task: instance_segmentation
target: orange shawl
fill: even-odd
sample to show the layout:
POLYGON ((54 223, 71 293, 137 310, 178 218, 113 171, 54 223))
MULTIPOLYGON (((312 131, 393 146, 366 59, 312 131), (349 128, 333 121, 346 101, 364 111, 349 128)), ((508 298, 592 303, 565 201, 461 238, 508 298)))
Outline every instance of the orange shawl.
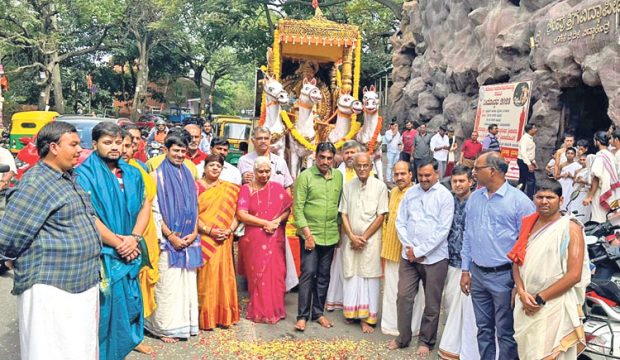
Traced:
MULTIPOLYGON (((224 181, 222 181, 219 185, 215 186, 200 193, 198 200, 199 210, 199 218, 208 228, 213 227, 224 229, 230 228, 235 216, 240 186, 224 181)), ((201 235, 201 240, 203 259, 207 262, 217 250, 221 243, 206 235, 201 235)))
POLYGON ((518 240, 512 249, 507 255, 509 259, 519 266, 522 266, 524 262, 526 254, 526 250, 531 231, 540 215, 538 212, 532 214, 522 218, 522 223, 518 240))

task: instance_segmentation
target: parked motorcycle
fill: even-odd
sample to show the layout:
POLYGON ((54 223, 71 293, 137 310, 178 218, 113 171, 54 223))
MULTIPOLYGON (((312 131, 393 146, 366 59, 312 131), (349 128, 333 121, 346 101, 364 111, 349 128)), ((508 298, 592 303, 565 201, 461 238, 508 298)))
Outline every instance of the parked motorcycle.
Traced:
POLYGON ((163 144, 153 141, 148 146, 147 155, 149 159, 159 155, 163 154, 163 144))
POLYGON ((620 226, 611 224, 609 220, 602 224, 590 223, 586 224, 585 231, 588 254, 595 269, 591 282, 586 291, 586 301, 584 305, 584 312, 585 316, 584 327, 586 339, 586 348, 581 358, 594 360, 605 359, 620 359, 620 247, 610 245, 610 241, 616 239, 616 231, 620 230, 620 226))

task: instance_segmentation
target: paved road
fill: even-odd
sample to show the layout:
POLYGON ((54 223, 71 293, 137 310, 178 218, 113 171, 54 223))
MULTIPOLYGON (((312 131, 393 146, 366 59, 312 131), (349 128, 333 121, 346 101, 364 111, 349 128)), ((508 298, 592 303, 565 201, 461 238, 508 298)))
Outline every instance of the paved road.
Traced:
MULTIPOLYGON (((219 330, 204 332, 188 341, 171 344, 165 344, 155 338, 147 337, 145 341, 157 351, 152 357, 136 353, 129 354, 128 359, 138 360, 155 359, 327 359, 415 359, 414 348, 392 351, 387 351, 385 346, 392 337, 382 334, 378 328, 373 334, 362 334, 358 325, 344 324, 341 312, 328 313, 327 317, 335 323, 335 327, 331 329, 324 329, 315 323, 309 323, 305 333, 296 332, 293 328, 297 306, 297 293, 291 293, 286 296, 286 301, 288 317, 276 325, 255 324, 244 319, 237 325, 227 330, 219 330)), ((0 278, 0 360, 19 360, 19 345, 16 298, 10 294, 12 283, 12 273, 0 278)), ((247 302, 247 293, 241 292, 242 309, 247 302)))

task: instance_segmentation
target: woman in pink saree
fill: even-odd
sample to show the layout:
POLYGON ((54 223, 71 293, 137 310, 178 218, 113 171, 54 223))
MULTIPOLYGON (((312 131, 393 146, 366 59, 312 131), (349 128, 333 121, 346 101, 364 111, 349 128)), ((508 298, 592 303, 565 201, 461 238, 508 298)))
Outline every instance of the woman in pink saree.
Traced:
POLYGON ((292 203, 291 197, 280 184, 269 181, 271 173, 271 164, 269 159, 265 157, 258 157, 254 165, 254 180, 242 187, 239 196, 237 211, 238 220, 245 224, 245 233, 239 242, 239 251, 241 255, 239 259, 239 265, 247 279, 248 283, 249 301, 247 319, 259 323, 269 323, 273 324, 286 317, 286 311, 284 302, 286 269, 285 262, 285 226, 292 203))

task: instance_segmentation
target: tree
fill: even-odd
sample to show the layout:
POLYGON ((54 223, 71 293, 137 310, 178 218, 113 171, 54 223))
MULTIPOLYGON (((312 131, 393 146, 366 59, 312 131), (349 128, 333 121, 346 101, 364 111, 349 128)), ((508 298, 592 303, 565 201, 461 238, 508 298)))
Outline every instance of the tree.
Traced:
MULTIPOLYGON (((174 33, 178 24, 176 20, 183 5, 182 1, 174 1, 168 2, 161 0, 143 0, 139 4, 131 0, 127 0, 126 5, 127 27, 130 37, 137 49, 138 56, 135 61, 136 75, 136 86, 134 96, 132 103, 132 119, 137 119, 140 114, 144 113, 144 108, 146 101, 149 79, 149 57, 152 49, 170 36, 169 35, 174 33)), ((133 70, 133 64, 130 64, 133 70)))
POLYGON ((55 107, 60 112, 64 111, 64 100, 62 88, 61 64, 73 58, 92 53, 102 47, 111 27, 115 12, 112 0, 88 3, 82 0, 71 1, 67 0, 48 1, 38 0, 23 1, 7 0, 0 0, 0 8, 12 10, 3 12, 0 16, 0 43, 7 53, 4 57, 8 57, 14 67, 9 70, 9 74, 21 74, 25 72, 37 75, 36 85, 40 89, 39 108, 44 109, 49 105, 50 95, 53 89, 55 107))

